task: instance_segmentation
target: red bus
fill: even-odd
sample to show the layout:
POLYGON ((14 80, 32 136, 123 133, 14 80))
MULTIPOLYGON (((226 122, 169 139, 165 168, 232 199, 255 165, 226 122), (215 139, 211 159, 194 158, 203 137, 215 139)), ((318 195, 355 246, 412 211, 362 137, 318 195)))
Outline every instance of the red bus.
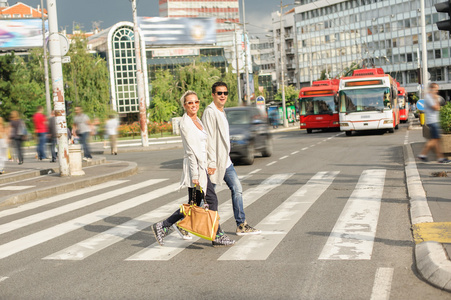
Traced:
POLYGON ((339 79, 331 79, 329 80, 314 81, 311 87, 305 87, 301 89, 299 94, 300 114, 300 129, 306 129, 308 133, 312 133, 312 130, 317 129, 331 129, 331 128, 339 130, 340 126, 339 122, 338 107, 338 99, 339 79))
POLYGON ((407 97, 406 93, 405 88, 399 86, 399 82, 398 84, 398 98, 399 108, 400 122, 405 123, 408 121, 409 115, 409 104, 407 101, 407 97))

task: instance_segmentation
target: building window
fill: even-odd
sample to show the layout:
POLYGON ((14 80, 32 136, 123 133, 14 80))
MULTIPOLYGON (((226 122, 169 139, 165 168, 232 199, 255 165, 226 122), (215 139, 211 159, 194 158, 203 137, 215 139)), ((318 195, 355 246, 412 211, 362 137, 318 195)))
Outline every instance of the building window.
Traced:
POLYGON ((21 18, 21 14, 13 14, 13 18, 21 18))
POLYGON ((435 58, 441 58, 441 53, 440 49, 436 49, 435 52, 435 58))

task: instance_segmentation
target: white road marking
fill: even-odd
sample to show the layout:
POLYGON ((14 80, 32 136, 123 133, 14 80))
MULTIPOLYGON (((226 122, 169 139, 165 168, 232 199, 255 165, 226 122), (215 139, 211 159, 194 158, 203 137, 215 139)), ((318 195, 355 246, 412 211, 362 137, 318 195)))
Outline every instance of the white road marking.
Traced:
POLYGON ((309 147, 305 147, 300 150, 302 151, 307 150, 309 147))
POLYGON ((117 196, 130 193, 131 191, 147 187, 161 182, 168 179, 152 179, 143 182, 108 192, 81 200, 74 202, 48 210, 23 218, 15 220, 5 224, 0 225, 0 235, 20 228, 26 226, 63 214, 84 207, 110 199, 117 196))
POLYGON ((93 212, 74 219, 35 233, 7 243, 0 245, 0 259, 2 259, 50 240, 75 230, 82 228, 87 225, 101 220, 129 209, 135 207, 173 192, 179 187, 179 183, 175 183, 170 185, 153 191, 127 200, 93 212))
POLYGON ((10 277, 0 277, 0 282, 2 282, 8 279, 10 277))
POLYGON ((295 151, 291 153, 291 155, 295 155, 295 154, 299 153, 299 151, 295 151))
POLYGON ((284 156, 280 158, 278 159, 281 160, 282 160, 289 157, 290 156, 284 156))
POLYGON ((110 187, 118 185, 130 180, 115 180, 117 181, 112 181, 81 189, 59 195, 29 203, 13 208, 2 211, 0 211, 0 217, 8 216, 36 208, 56 202, 64 200, 73 197, 110 187))
POLYGON ((18 191, 28 189, 35 187, 36 186, 6 186, 4 187, 0 187, 0 191, 18 191))
POLYGON ((387 170, 365 170, 360 177, 359 181, 343 210, 324 247, 319 257, 322 260, 369 260, 371 258, 377 226, 381 203, 386 171, 387 170))
POLYGON ((393 276, 394 270, 393 268, 378 268, 376 273, 370 300, 389 300, 390 295, 393 276))
POLYGON ((269 163, 265 166, 270 166, 276 163, 278 161, 274 161, 269 163))
MULTIPOLYGON (((192 240, 181 240, 175 232, 165 237, 164 241, 165 245, 161 246, 156 242, 145 249, 126 259, 127 260, 169 260, 181 252, 187 247, 200 239, 199 237, 194 236, 192 240)), ((288 174, 276 174, 267 179, 257 187, 247 190, 243 193, 244 205, 244 209, 256 201, 261 197, 282 184, 282 183, 293 175, 292 173, 288 174)), ((229 199, 228 201, 219 206, 220 222, 223 223, 233 216, 232 202, 229 199)))
MULTIPOLYGON (((42 259, 63 260, 82 260, 142 230, 153 225, 155 221, 163 220, 171 215, 174 211, 178 209, 180 204, 187 202, 187 195, 176 200, 164 205, 153 211, 149 212, 113 228, 78 243, 63 250, 57 252, 42 259)), ((227 188, 226 186, 220 186, 215 190, 219 192, 227 188)))
POLYGON ((407 145, 409 142, 408 143, 409 139, 409 131, 406 131, 406 133, 404 141, 404 145, 407 145))
POLYGON ((339 172, 319 172, 314 176, 303 186, 299 189, 259 223, 255 227, 263 231, 260 235, 244 236, 231 248, 221 256, 218 260, 266 260, 273 251, 308 210, 330 185, 339 172))

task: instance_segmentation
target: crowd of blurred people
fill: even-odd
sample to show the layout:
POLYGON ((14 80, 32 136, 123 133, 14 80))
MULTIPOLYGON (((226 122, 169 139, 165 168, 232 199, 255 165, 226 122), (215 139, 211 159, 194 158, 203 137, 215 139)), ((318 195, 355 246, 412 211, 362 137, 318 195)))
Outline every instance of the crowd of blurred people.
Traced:
MULTIPOLYGON (((4 118, 0 117, 0 174, 5 173, 5 161, 11 161, 16 162, 20 165, 24 163, 24 155, 23 151, 24 143, 34 138, 36 149, 36 154, 35 158, 40 161, 48 161, 53 163, 57 161, 57 148, 58 134, 55 114, 52 110, 49 116, 45 115, 43 106, 38 106, 35 113, 32 118, 33 127, 28 130, 27 125, 23 117, 22 118, 17 110, 10 113, 8 123, 4 118)), ((83 152, 83 160, 90 161, 92 157, 89 145, 89 140, 92 135, 100 133, 98 129, 102 124, 97 118, 91 122, 89 117, 85 114, 80 106, 76 106, 72 129, 68 127, 67 135, 69 144, 81 144, 83 152)), ((117 148, 116 144, 117 130, 119 123, 114 115, 110 115, 104 126, 104 139, 110 139, 111 150, 111 154, 117 155, 117 148)))

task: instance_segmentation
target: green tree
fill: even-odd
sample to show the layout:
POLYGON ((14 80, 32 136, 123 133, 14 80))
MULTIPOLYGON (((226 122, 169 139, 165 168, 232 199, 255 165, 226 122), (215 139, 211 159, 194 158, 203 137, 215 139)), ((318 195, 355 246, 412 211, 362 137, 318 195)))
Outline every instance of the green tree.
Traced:
MULTIPOLYGON (((293 86, 285 86, 285 100, 287 105, 295 105, 297 99, 298 99, 300 90, 298 90, 293 86)), ((282 91, 280 88, 275 96, 275 100, 278 101, 282 101, 282 91)))
MULTIPOLYGON (((105 119, 112 110, 109 104, 110 96, 107 65, 105 60, 98 55, 93 55, 87 51, 87 40, 80 34, 73 37, 70 49, 67 55, 71 57, 71 62, 67 64, 63 64, 63 74, 66 87, 65 92, 65 99, 68 101, 73 101, 73 105, 80 105, 88 115, 101 119, 105 119)), ((69 124, 71 120, 72 116, 68 116, 69 124)))

